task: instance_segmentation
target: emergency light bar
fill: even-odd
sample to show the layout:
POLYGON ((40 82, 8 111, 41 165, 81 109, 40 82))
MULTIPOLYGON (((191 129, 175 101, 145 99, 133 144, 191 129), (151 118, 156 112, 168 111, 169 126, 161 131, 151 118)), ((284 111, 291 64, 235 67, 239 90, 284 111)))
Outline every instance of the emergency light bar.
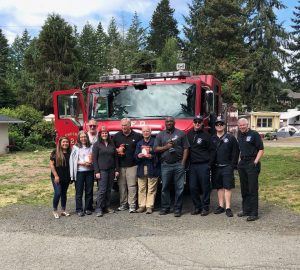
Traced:
POLYGON ((123 75, 115 74, 117 75, 100 76, 100 82, 119 81, 141 79, 150 79, 169 78, 184 77, 188 77, 192 76, 192 72, 191 71, 187 71, 179 70, 180 71, 168 72, 159 72, 153 73, 133 74, 129 74, 123 75))

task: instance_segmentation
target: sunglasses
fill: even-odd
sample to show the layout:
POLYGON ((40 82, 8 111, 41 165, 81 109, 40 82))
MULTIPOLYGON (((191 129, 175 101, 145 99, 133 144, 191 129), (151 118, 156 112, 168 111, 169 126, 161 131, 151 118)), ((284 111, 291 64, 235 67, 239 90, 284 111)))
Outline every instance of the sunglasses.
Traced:
POLYGON ((94 128, 96 128, 96 125, 89 125, 89 127, 94 128))
POLYGON ((201 121, 193 121, 195 125, 196 124, 201 124, 203 122, 201 121))
POLYGON ((224 123, 216 123, 215 126, 224 126, 224 123))

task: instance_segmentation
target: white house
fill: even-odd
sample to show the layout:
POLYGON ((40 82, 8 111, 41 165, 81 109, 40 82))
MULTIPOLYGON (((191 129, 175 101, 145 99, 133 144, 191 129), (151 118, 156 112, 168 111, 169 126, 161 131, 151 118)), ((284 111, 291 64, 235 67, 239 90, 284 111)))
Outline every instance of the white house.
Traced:
POLYGON ((282 112, 280 115, 280 127, 293 126, 297 128, 298 130, 300 127, 300 112, 297 108, 295 109, 288 109, 287 112, 282 112))
POLYGON ((24 121, 3 115, 0 115, 0 154, 4 154, 8 152, 9 150, 8 146, 9 146, 8 126, 8 124, 13 123, 23 123, 24 121))

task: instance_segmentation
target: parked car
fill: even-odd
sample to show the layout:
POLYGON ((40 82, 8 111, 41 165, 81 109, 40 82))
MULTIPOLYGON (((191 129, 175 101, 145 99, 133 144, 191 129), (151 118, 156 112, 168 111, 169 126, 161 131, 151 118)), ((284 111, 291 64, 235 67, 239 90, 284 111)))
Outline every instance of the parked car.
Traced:
POLYGON ((283 127, 279 128, 277 132, 276 133, 277 137, 289 137, 294 136, 292 137, 300 136, 300 130, 293 126, 288 125, 288 126, 283 127))

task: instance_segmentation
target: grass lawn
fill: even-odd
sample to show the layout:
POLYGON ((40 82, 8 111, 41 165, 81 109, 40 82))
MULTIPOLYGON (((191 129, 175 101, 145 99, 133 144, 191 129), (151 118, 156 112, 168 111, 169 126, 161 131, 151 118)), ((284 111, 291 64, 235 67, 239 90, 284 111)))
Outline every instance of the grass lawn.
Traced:
POLYGON ((260 177, 260 198, 265 201, 271 202, 271 203, 289 208, 299 213, 300 213, 300 147, 290 148, 292 147, 266 147, 264 156, 262 160, 262 171, 260 177))
MULTIPOLYGON (((21 152, 0 156, 0 207, 12 204, 23 204, 46 205, 51 205, 53 190, 50 180, 49 157, 51 151, 40 151, 35 153, 21 152)), ((293 148, 283 147, 266 147, 264 156, 262 160, 262 171, 260 177, 260 198, 265 201, 278 205, 286 207, 300 213, 300 147, 293 148)), ((69 198, 74 197, 74 184, 69 187, 69 198)))

